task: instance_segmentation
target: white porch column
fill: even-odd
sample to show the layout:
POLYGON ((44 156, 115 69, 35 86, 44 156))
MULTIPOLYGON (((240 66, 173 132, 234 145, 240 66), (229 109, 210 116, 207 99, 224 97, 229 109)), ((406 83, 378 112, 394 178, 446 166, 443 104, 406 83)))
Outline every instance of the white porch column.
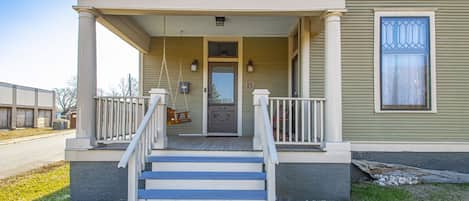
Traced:
POLYGON ((77 8, 79 15, 78 51, 78 61, 77 84, 77 125, 76 138, 67 141, 67 149, 89 149, 94 145, 95 141, 96 122, 95 113, 96 105, 94 99, 97 89, 97 77, 96 32, 96 17, 92 8, 77 8))
POLYGON ((327 12, 323 17, 325 21, 325 96, 326 100, 325 107, 325 135, 327 142, 342 142, 342 99, 341 57, 341 21, 342 12, 327 12))
POLYGON ((163 149, 167 148, 168 141, 167 136, 167 132, 166 128, 167 122, 167 111, 168 93, 166 89, 151 89, 149 93, 150 93, 152 99, 156 97, 160 97, 161 99, 157 107, 157 119, 158 119, 156 143, 154 144, 154 148, 159 149, 163 149))
POLYGON ((262 145, 263 147, 262 140, 262 130, 264 130, 262 121, 259 98, 263 97, 267 100, 269 100, 269 96, 270 94, 269 90, 265 89, 255 89, 252 94, 253 94, 254 117, 254 128, 253 145, 253 149, 256 150, 262 150, 262 145))

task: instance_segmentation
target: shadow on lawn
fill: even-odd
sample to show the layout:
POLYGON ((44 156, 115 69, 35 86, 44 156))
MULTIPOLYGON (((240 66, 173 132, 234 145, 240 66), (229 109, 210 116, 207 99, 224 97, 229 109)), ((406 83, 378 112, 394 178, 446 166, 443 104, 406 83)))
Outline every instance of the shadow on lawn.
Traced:
POLYGON ((69 201, 70 199, 70 191, 69 186, 67 186, 63 188, 54 192, 37 199, 33 200, 36 201, 69 201))

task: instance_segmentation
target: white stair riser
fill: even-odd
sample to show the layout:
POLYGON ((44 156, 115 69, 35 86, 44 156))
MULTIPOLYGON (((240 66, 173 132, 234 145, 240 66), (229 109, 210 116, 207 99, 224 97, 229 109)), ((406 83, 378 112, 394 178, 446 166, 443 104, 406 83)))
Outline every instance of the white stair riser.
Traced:
POLYGON ((177 190, 265 190, 265 180, 174 180, 152 179, 147 179, 145 189, 159 189, 170 190, 168 189, 177 190))
POLYGON ((258 151, 249 151, 251 152, 245 151, 197 151, 169 150, 153 150, 151 155, 154 156, 201 156, 208 157, 212 156, 225 157, 263 157, 262 152, 258 151))
POLYGON ((213 163, 199 162, 152 162, 152 171, 195 171, 218 172, 262 172, 262 167, 263 167, 261 163, 225 163, 217 162, 213 163))

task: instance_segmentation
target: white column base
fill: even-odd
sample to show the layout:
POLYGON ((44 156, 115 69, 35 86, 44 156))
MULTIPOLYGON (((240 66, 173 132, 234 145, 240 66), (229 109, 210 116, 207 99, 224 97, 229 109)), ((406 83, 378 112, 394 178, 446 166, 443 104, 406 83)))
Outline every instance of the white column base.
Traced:
POLYGON ((66 139, 66 150, 88 150, 94 147, 90 145, 93 143, 89 137, 83 137, 81 138, 74 138, 66 139))
POLYGON ((349 142, 326 142, 325 146, 324 151, 333 152, 350 152, 351 150, 351 143, 349 142))
POLYGON ((158 136, 158 140, 153 144, 153 148, 156 149, 166 149, 168 144, 168 139, 166 135, 162 136, 160 136, 162 135, 158 136), (162 138, 164 139, 161 139, 162 138))
POLYGON ((352 158, 351 155, 351 144, 348 142, 342 142, 338 143, 326 143, 325 151, 317 152, 310 152, 312 151, 304 152, 297 152, 279 151, 279 157, 280 163, 329 163, 346 164, 351 163, 352 158))

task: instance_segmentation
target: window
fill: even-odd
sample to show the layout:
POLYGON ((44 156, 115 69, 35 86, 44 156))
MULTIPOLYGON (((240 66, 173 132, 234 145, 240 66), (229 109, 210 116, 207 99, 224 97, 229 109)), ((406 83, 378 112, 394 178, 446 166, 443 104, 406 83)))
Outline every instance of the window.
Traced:
POLYGON ((238 43, 236 42, 208 42, 208 56, 210 57, 229 58, 234 58, 238 57, 238 43))
POLYGON ((387 111, 435 111, 435 95, 434 55, 432 54, 434 47, 433 40, 432 15, 419 15, 415 14, 408 16, 404 13, 400 14, 392 13, 382 13, 376 16, 378 29, 377 36, 377 51, 375 51, 378 60, 376 70, 378 73, 375 80, 378 80, 375 91, 377 90, 377 104, 376 108, 378 112, 387 111))

